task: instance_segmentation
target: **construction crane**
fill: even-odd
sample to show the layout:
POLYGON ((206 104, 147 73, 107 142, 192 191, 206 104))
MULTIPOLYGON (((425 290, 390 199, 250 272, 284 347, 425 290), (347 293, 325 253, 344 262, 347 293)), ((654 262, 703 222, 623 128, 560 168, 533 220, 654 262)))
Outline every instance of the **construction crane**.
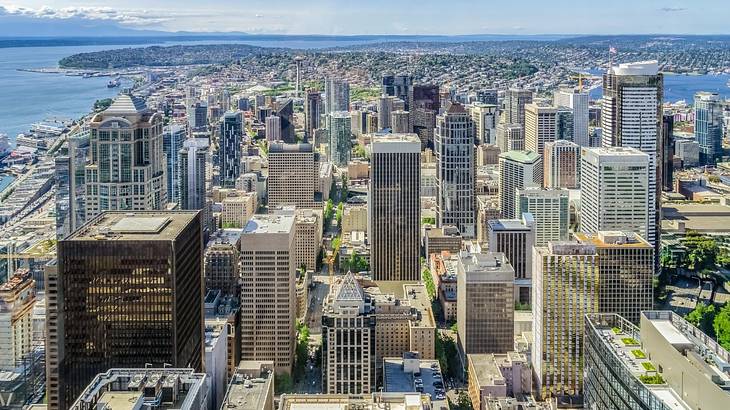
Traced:
POLYGON ((579 72, 578 71, 577 75, 571 75, 570 79, 578 79, 578 89, 581 94, 583 91, 583 74, 579 72))
MULTIPOLYGON (((327 257, 327 261, 329 272, 329 284, 333 286, 334 280, 334 262, 339 251, 341 244, 341 240, 334 241, 334 238, 332 242, 334 245, 332 251, 328 253, 327 257)), ((340 237, 336 238, 337 239, 340 237)))

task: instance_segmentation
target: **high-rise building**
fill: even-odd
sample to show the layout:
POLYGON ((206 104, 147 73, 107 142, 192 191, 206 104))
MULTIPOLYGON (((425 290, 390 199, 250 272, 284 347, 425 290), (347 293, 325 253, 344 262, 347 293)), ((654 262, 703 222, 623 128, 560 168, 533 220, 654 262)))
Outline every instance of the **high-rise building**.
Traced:
POLYGON ((536 238, 536 225, 532 214, 523 214, 520 219, 496 219, 487 221, 487 233, 489 252, 504 253, 514 270, 515 275, 514 284, 514 300, 524 304, 530 304, 532 281, 532 251, 536 238))
POLYGON ((268 159, 269 163, 269 174, 267 182, 268 204, 271 210, 277 207, 291 205, 301 208, 318 208, 322 206, 321 194, 317 192, 319 185, 319 154, 315 150, 313 145, 308 143, 295 144, 277 143, 272 143, 269 147, 268 159))
POLYGON ((555 125, 556 131, 555 140, 564 140, 573 141, 574 137, 573 135, 574 131, 574 117, 573 110, 567 107, 561 106, 556 106, 555 125))
POLYGON ((437 203, 437 226, 452 225, 457 227, 464 238, 476 238, 476 205, 475 186, 476 182, 474 132, 473 122, 462 104, 454 103, 449 103, 444 113, 438 116, 435 137, 435 152, 437 160, 437 188, 438 192, 437 203))
POLYGON ((586 314, 598 313, 599 306, 598 287, 599 266, 595 246, 576 242, 550 242, 547 247, 535 247, 533 251, 533 260, 534 266, 532 303, 534 340, 531 355, 537 380, 538 392, 537 396, 542 399, 567 396, 575 397, 583 394, 583 349, 584 319, 586 314))
POLYGON ((306 92, 304 105, 305 119, 305 142, 311 139, 314 143, 314 130, 319 129, 320 127, 321 117, 323 110, 322 93, 318 90, 311 89, 306 92))
POLYGON ((409 111, 411 114, 411 118, 413 125, 413 132, 419 135, 422 144, 422 148, 429 147, 433 148, 433 144, 434 130, 436 126, 436 116, 438 115, 441 105, 440 100, 439 87, 436 85, 413 85, 412 99, 409 103, 409 111))
POLYGON ((537 153, 533 151, 509 151, 499 155, 499 184, 500 208, 502 217, 506 219, 515 219, 519 217, 516 206, 516 191, 531 186, 542 186, 543 174, 543 169, 541 156, 537 153))
POLYGON ((221 186, 225 188, 231 188, 235 187, 235 182, 241 173, 241 142, 243 134, 243 114, 239 111, 225 113, 221 121, 220 130, 219 153, 218 152, 219 160, 221 186))
POLYGON ((481 90, 477 90, 476 95, 476 101, 480 103, 498 106, 498 89, 483 89, 481 90))
POLYGON ((128 94, 120 94, 108 109, 95 115, 89 124, 91 130, 90 141, 91 160, 86 166, 86 221, 106 210, 134 211, 163 209, 167 202, 167 179, 163 147, 162 129, 163 123, 162 116, 149 110, 142 99, 128 94))
POLYGON ((511 88, 506 91, 503 102, 505 119, 505 124, 520 124, 523 130, 525 125, 525 105, 533 102, 533 92, 529 90, 511 88))
POLYGON ((280 139, 288 143, 296 143, 296 137, 294 119, 294 104, 291 98, 276 100, 275 108, 276 106, 275 115, 280 118, 280 139))
POLYGON ((662 127, 662 140, 661 149, 662 155, 661 159, 662 173, 662 189, 665 191, 673 191, 674 160, 675 150, 675 141, 673 133, 674 129, 674 115, 665 113, 663 116, 662 127))
POLYGON ((518 216, 529 212, 534 217, 536 228, 535 246, 546 246, 549 241, 565 241, 569 239, 568 233, 569 227, 569 202, 568 191, 564 189, 552 189, 537 187, 528 187, 526 188, 517 190, 516 201, 517 199, 516 208, 518 216))
POLYGON ((730 359, 730 353, 696 327, 674 312, 649 310, 641 313, 640 327, 616 314, 592 314, 586 318, 585 339, 585 375, 584 388, 585 408, 612 410, 630 409, 645 410, 668 410, 675 409, 698 410, 722 410, 730 407, 730 395, 723 382, 718 382, 718 375, 727 375, 726 364, 730 359))
POLYGON ((352 133, 351 128, 351 118, 349 112, 346 111, 330 112, 327 117, 327 128, 329 132, 329 159, 336 167, 346 167, 349 162, 352 147, 351 146, 352 133))
POLYGON ((525 142, 523 130, 523 126, 520 124, 504 124, 498 123, 496 130, 497 135, 496 140, 496 144, 500 149, 501 152, 517 151, 521 151, 525 149, 525 142))
POLYGON ((56 193, 55 197, 56 229, 57 238, 61 239, 78 229, 85 222, 86 206, 85 166, 89 157, 89 143, 90 133, 87 127, 83 127, 83 131, 67 137, 66 146, 62 148, 61 155, 55 156, 55 177, 56 193))
POLYGON ((204 256, 204 271, 206 291, 213 290, 219 290, 226 295, 238 297, 238 292, 240 245, 242 229, 222 229, 213 233, 205 249, 204 256))
POLYGON ((371 264, 372 275, 375 280, 388 280, 411 281, 420 279, 420 153, 420 141, 415 134, 391 134, 379 135, 375 134, 371 143, 371 173, 368 203, 369 223, 368 233, 371 246, 371 264))
POLYGON ((281 128, 281 118, 277 116, 274 115, 266 117, 265 121, 265 125, 266 139, 271 142, 278 141, 282 141, 281 128))
POLYGON ((652 234, 651 225, 651 210, 653 204, 650 200, 649 181, 651 174, 649 156, 634 148, 610 147, 612 148, 583 148, 581 158, 581 188, 580 231, 586 233, 595 233, 599 231, 633 231, 646 238, 652 234))
POLYGON ((58 243, 58 285, 49 288, 56 303, 48 316, 56 318, 48 333, 51 349, 46 353, 50 363, 58 363, 58 367, 49 366, 48 398, 49 407, 66 409, 97 374, 112 368, 140 368, 150 364, 154 367, 168 365, 202 370, 204 345, 201 216, 199 211, 149 211, 145 212, 105 212, 92 219, 74 233, 58 243))
POLYGON ((580 186, 580 153, 581 147, 577 144, 571 141, 557 140, 557 141, 546 143, 543 155, 544 169, 544 186, 547 188, 555 188, 578 189, 580 186))
POLYGON ((400 74, 398 75, 384 75, 382 78, 382 82, 383 94, 395 97, 405 102, 404 111, 410 111, 410 102, 413 97, 413 76, 408 74, 400 74))
POLYGON ((241 360, 273 361, 277 372, 290 374, 292 369, 295 341, 295 320, 296 312, 294 250, 295 232, 293 215, 255 215, 247 224, 241 237, 240 264, 241 306, 241 360))
POLYGON ((497 144, 497 137, 498 111, 496 105, 483 103, 477 103, 471 105, 469 108, 475 128, 477 144, 497 144))
POLYGON ((187 110, 188 124, 191 131, 206 131, 208 124, 208 106, 206 102, 196 102, 189 106, 187 110))
POLYGON ((393 107, 395 98, 391 96, 386 95, 382 95, 378 100, 377 110, 378 114, 378 125, 380 131, 392 128, 391 119, 391 115, 393 111, 393 107))
POLYGON ((700 146, 700 160, 701 164, 714 165, 722 155, 723 151, 722 147, 723 129, 723 102, 718 93, 703 92, 699 92, 694 95, 695 131, 695 138, 700 146))
POLYGON ((639 323, 640 311, 651 310, 653 306, 654 248, 644 239, 634 232, 622 232, 600 231, 595 234, 575 233, 575 239, 582 243, 595 246, 597 251, 599 267, 599 311, 605 313, 616 313, 635 323, 639 323))
POLYGON ((393 134, 394 133, 411 133, 410 118, 410 113, 407 111, 398 110, 391 113, 391 117, 390 121, 393 134))
POLYGON ((573 124, 572 141, 581 146, 586 147, 590 146, 588 133, 589 129, 589 94, 578 89, 562 89, 554 93, 554 105, 571 108, 572 112, 573 124))
POLYGON ((375 359, 375 338, 374 319, 366 309, 364 291, 352 273, 348 272, 339 284, 334 286, 326 302, 322 318, 322 380, 323 392, 327 394, 367 394, 374 390, 376 372, 375 359))
POLYGON ((33 312, 36 301, 35 283, 29 270, 18 271, 6 282, 0 285, 0 303, 2 307, 0 311, 0 360, 0 369, 11 371, 22 366, 23 361, 32 352, 33 328, 33 312))
MULTIPOLYGON (((208 147, 208 140, 204 138, 189 138, 183 144, 183 148, 179 150, 179 169, 178 174, 180 178, 179 184, 180 192, 179 205, 181 210, 199 210, 204 209, 206 196, 206 169, 209 154, 208 147)), ((208 225, 204 221, 203 226, 208 225)))
POLYGON ((556 108, 547 104, 538 102, 535 102, 525 105, 525 120, 524 129, 525 149, 536 152, 542 156, 545 143, 555 141, 557 133, 556 122, 557 112, 556 108))
POLYGON ((163 150, 165 154, 167 169, 167 182, 168 202, 175 203, 179 203, 180 193, 180 189, 179 184, 180 180, 178 159, 180 158, 178 154, 187 136, 187 130, 185 126, 181 124, 171 124, 163 128, 163 150))
POLYGON ((349 82, 342 80, 329 78, 325 80, 325 114, 329 114, 334 112, 349 111, 349 82))
POLYGON ((490 252, 484 253, 461 251, 457 265, 457 310, 458 336, 457 341, 463 364, 468 354, 494 353, 504 353, 514 350, 514 307, 515 303, 513 295, 515 272, 504 254, 490 252))
POLYGON ((658 232, 659 223, 661 188, 657 183, 662 181, 661 170, 657 163, 662 132, 663 76, 658 70, 658 62, 654 61, 621 64, 610 68, 603 78, 603 96, 601 103, 602 146, 607 147, 611 146, 635 148, 649 155, 649 178, 648 182, 649 206, 648 236, 641 230, 642 235, 654 246, 658 246, 659 241, 658 232))

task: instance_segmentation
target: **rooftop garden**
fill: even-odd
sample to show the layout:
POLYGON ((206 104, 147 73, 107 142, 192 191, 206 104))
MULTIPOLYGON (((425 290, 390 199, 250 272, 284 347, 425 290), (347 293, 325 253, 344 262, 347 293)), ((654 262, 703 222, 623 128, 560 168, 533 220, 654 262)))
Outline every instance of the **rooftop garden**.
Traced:
POLYGON ((621 339, 621 341, 627 346, 639 346, 639 342, 635 339, 630 337, 626 337, 621 339))
POLYGON ((662 376, 658 374, 653 374, 655 375, 643 375, 639 376, 640 381, 645 384, 650 385, 654 385, 665 384, 665 381, 662 376))
POLYGON ((634 349, 636 350, 632 350, 631 352, 636 359, 645 359, 646 357, 646 356, 644 352, 638 349, 634 349))
POLYGON ((654 365, 652 363, 648 362, 641 362, 642 365, 646 371, 656 371, 656 369, 654 365))

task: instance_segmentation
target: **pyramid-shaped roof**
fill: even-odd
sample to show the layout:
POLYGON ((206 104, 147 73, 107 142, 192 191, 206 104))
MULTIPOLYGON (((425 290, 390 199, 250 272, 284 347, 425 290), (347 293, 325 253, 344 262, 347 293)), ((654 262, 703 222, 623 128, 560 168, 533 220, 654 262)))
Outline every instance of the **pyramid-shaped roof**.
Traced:
POLYGON ((335 298, 336 301, 362 301, 364 297, 362 288, 357 280, 354 276, 350 270, 343 279, 340 285, 335 298))
POLYGON ((107 110, 105 110, 105 114, 129 115, 146 113, 148 109, 143 99, 126 93, 123 93, 116 97, 113 102, 107 110))

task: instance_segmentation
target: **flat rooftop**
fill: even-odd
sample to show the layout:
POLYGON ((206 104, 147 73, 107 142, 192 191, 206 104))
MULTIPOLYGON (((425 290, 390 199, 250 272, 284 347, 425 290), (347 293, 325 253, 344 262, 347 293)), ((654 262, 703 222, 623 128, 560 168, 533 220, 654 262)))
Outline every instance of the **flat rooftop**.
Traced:
POLYGON ((498 219, 494 220, 490 220, 487 222, 490 229, 494 231, 511 231, 520 230, 529 231, 532 229, 524 224, 523 224, 522 220, 516 219, 498 219))
POLYGON ((295 215, 267 214, 256 214, 248 221, 243 231, 244 235, 248 234, 285 233, 291 232, 295 219, 295 215))
POLYGON ((423 383, 423 394, 430 395, 434 409, 440 409, 443 405, 446 409, 446 400, 435 400, 437 387, 433 384, 440 382, 443 390, 443 377, 437 360, 419 360, 419 367, 420 377, 415 376, 414 373, 404 371, 404 360, 401 358, 384 358, 384 366, 383 370, 384 376, 384 386, 383 391, 391 393, 401 393, 416 392, 415 379, 420 378, 423 383))
POLYGON ((113 240, 132 241, 141 240, 148 241, 152 240, 167 241, 175 239, 194 219, 199 211, 140 211, 128 212, 110 211, 98 215, 75 232, 68 236, 65 240, 113 240))
POLYGON ((100 404, 105 402, 106 406, 105 409, 114 410, 135 410, 139 407, 139 403, 143 393, 136 391, 117 391, 115 392, 104 392, 99 400, 100 404))
POLYGON ((626 233, 620 232, 613 232, 605 231, 598 234, 599 235, 587 234, 578 232, 574 234, 575 239, 582 243, 594 245, 598 248, 635 248, 639 247, 646 248, 653 248, 644 238, 633 232, 626 233))
POLYGON ((259 410, 264 408, 264 405, 269 397, 271 385, 273 382, 273 374, 264 373, 262 372, 259 377, 246 377, 240 374, 235 374, 229 386, 222 407, 223 409, 231 407, 240 410, 259 410))

